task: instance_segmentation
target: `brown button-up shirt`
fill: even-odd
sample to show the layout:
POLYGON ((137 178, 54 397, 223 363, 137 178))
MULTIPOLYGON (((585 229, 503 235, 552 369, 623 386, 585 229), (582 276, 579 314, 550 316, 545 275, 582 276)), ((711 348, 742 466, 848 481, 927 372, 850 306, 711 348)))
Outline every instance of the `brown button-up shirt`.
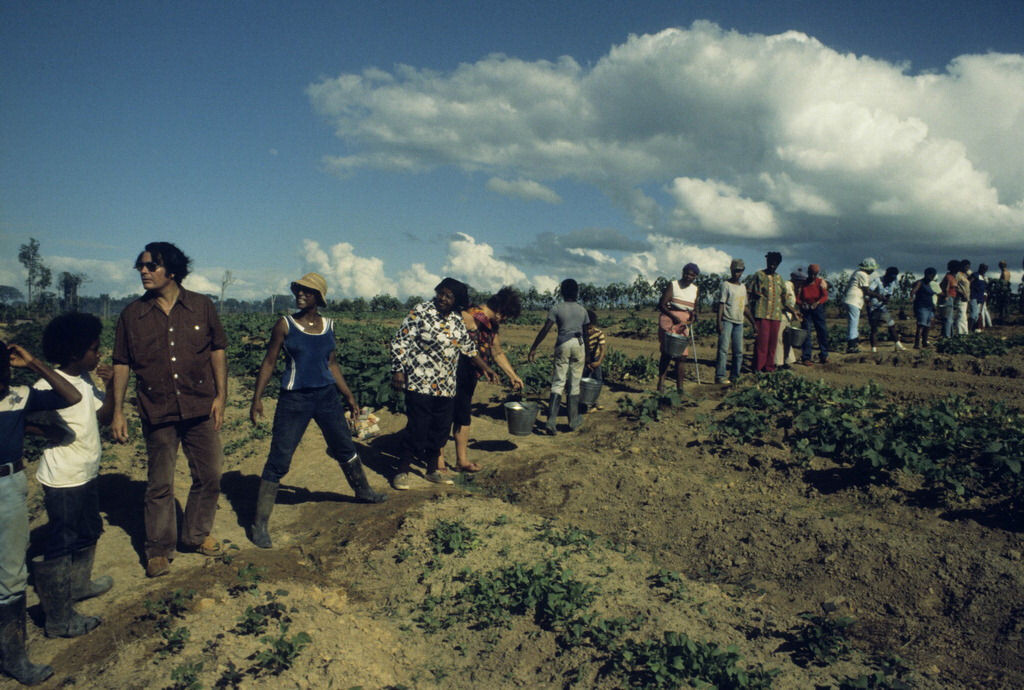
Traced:
POLYGON ((227 339, 211 300, 204 296, 181 288, 178 299, 167 316, 158 306, 155 294, 148 293, 130 304, 123 310, 117 322, 113 355, 114 364, 129 365, 136 375, 136 391, 142 416, 151 424, 176 421, 209 415, 217 391, 210 355, 212 351, 226 349, 227 339))

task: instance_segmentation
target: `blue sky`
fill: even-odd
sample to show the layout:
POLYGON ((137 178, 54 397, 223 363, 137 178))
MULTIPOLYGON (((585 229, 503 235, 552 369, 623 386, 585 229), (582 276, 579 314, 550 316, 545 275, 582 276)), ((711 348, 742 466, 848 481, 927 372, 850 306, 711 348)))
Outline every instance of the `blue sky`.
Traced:
POLYGON ((756 266, 769 248, 784 252, 783 270, 814 261, 836 272, 868 255, 916 273, 957 256, 1019 268, 1024 222, 1024 6, 1023 2, 497 2, 5 2, 0 8, 0 283, 24 287, 16 249, 35 236, 51 268, 86 272, 85 294, 138 292, 130 265, 146 240, 173 240, 194 259, 191 288, 215 292, 226 269, 237 278, 227 294, 241 298, 264 297, 310 269, 324 273, 334 296, 425 294, 442 275, 454 275, 485 291, 507 282, 548 288, 567 275, 595 283, 675 275, 689 259, 720 272, 733 254, 756 266))

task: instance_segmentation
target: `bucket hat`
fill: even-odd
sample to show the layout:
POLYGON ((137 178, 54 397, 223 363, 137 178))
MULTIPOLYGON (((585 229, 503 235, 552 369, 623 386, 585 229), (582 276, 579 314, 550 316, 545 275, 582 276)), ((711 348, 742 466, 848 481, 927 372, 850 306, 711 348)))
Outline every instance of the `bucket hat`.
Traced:
POLYGON ((313 290, 317 292, 317 302, 319 306, 326 307, 326 299, 327 285, 325 280, 320 274, 313 272, 308 273, 298 280, 291 283, 290 288, 294 295, 299 285, 313 290))

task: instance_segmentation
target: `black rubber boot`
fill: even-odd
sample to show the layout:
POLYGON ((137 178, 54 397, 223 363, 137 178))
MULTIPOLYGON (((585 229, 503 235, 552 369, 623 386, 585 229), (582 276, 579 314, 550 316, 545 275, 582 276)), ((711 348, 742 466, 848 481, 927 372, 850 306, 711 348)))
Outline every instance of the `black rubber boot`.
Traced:
POLYGON ((24 594, 0 606, 0 665, 5 673, 24 685, 35 685, 49 678, 53 673, 53 669, 49 665, 35 664, 29 661, 25 645, 26 635, 26 611, 24 594))
POLYGON ((101 618, 81 615, 73 608, 71 572, 71 555, 66 555, 59 558, 47 560, 35 559, 34 564, 35 586, 45 617, 45 634, 49 637, 64 637, 69 638, 84 635, 100 625, 101 618))
POLYGON ((847 345, 846 354, 860 353, 859 344, 859 340, 855 339, 848 341, 847 345))
POLYGON ((550 399, 548 415, 545 429, 547 434, 554 435, 557 433, 557 416, 559 411, 561 400, 561 396, 558 394, 552 394, 550 399))
POLYGON ((584 419, 580 411, 579 395, 569 395, 567 399, 567 414, 569 422, 569 426, 571 430, 577 430, 582 424, 584 419))
POLYGON ((96 545, 94 545, 73 552, 71 556, 71 575, 72 597, 75 602, 101 595, 110 590, 114 583, 112 577, 105 575, 99 577, 95 580, 91 580, 95 557, 96 545))
POLYGON ((269 534, 268 521, 274 507, 279 486, 279 482, 273 482, 261 479, 258 492, 254 521, 250 529, 250 539, 258 547, 267 549, 272 548, 272 541, 269 534))
POLYGON ((386 501, 387 497, 385 494, 374 491, 369 485, 364 472, 359 456, 356 454, 346 461, 339 461, 345 477, 357 498, 364 502, 371 503, 380 503, 386 501))

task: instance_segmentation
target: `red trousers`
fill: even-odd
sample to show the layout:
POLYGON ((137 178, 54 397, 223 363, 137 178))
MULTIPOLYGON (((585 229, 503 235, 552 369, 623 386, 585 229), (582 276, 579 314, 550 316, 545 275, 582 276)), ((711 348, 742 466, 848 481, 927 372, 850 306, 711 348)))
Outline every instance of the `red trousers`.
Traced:
POLYGON ((756 329, 754 355, 754 372, 762 371, 769 372, 775 371, 775 353, 781 321, 766 319, 755 319, 756 329))

